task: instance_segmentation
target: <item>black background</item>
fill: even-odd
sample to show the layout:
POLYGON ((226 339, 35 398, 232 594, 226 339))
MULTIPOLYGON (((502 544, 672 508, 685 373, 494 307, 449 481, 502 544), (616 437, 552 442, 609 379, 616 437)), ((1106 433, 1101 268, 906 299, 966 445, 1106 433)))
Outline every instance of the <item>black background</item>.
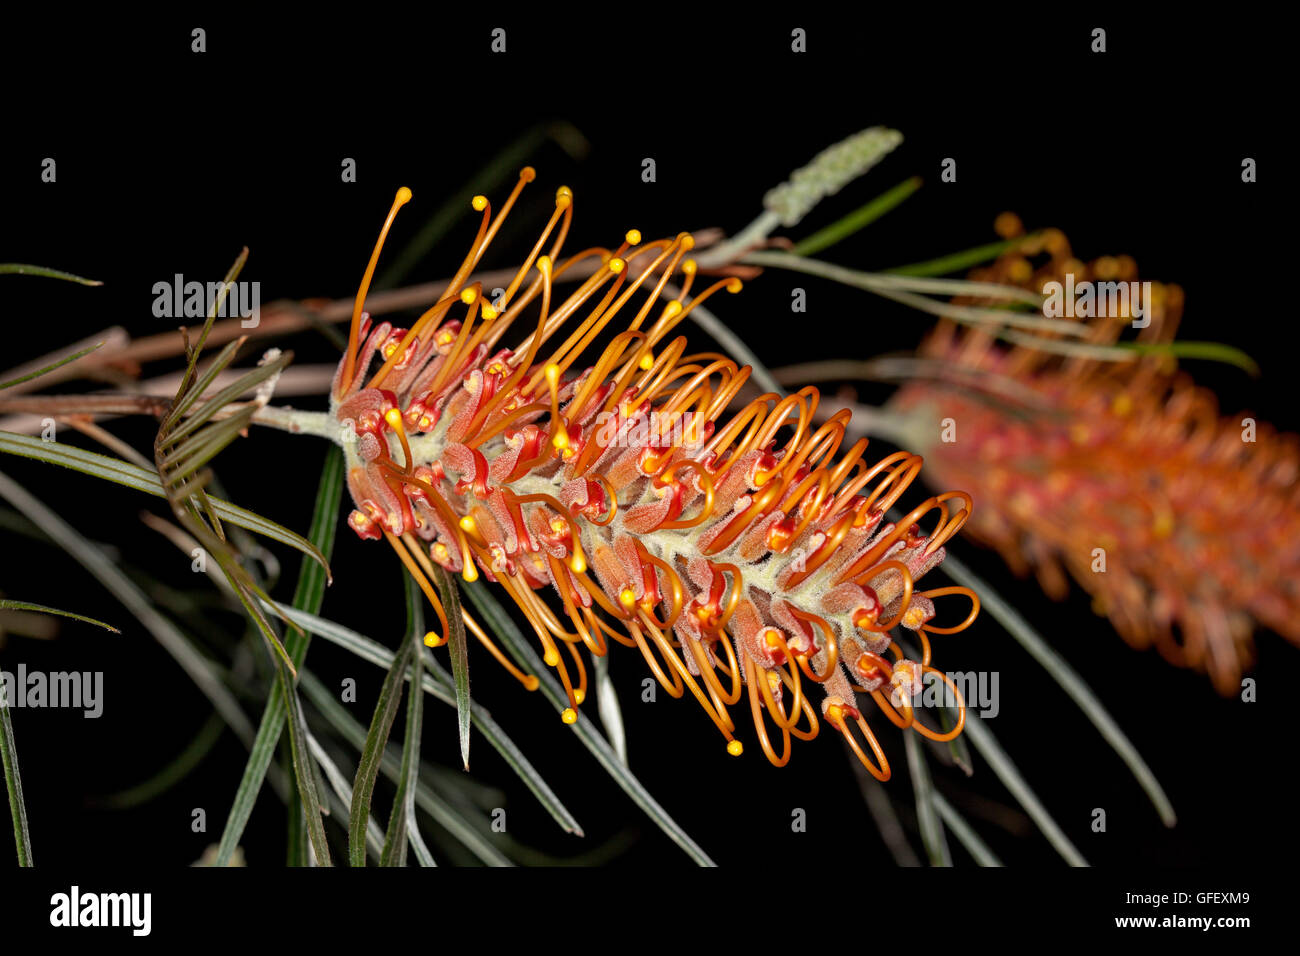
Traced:
MULTIPOLYGON (((1281 65, 1267 27, 1098 12, 1068 17, 996 8, 955 17, 919 6, 902 13, 701 15, 695 10, 607 8, 602 12, 531 17, 440 11, 424 20, 375 11, 364 22, 272 23, 260 15, 13 23, 2 42, 9 77, 0 176, 0 261, 36 262, 105 280, 100 289, 5 277, 2 367, 10 367, 115 323, 144 336, 170 327, 150 313, 153 283, 178 273, 217 280, 244 244, 252 250, 246 273, 269 299, 352 295, 396 186, 415 192, 388 241, 392 251, 506 142, 544 120, 567 120, 591 143, 580 162, 550 142, 530 160, 540 174, 518 217, 533 226, 503 238, 487 265, 512 265, 563 182, 577 194, 571 248, 610 243, 633 225, 649 236, 716 226, 735 232, 758 213, 763 193, 824 147, 870 124, 902 129, 904 146, 798 227, 805 235, 914 173, 927 183, 905 206, 827 255, 835 261, 881 269, 992 241, 992 218, 1011 208, 1031 227, 1060 226, 1080 256, 1132 253, 1145 277, 1180 283, 1188 295, 1182 336, 1233 343, 1260 361, 1260 379, 1204 362, 1187 366, 1218 393, 1225 412, 1246 409, 1294 431, 1288 279, 1294 253, 1274 121, 1281 65), (1091 27, 1108 29, 1108 53, 1089 53, 1091 27), (492 27, 508 29, 508 53, 489 54, 492 27), (809 30, 808 54, 789 52, 793 26, 809 30), (190 53, 190 28, 206 27, 208 53, 190 53), (1259 160, 1259 183, 1240 182, 1244 156, 1259 160), (339 182, 342 157, 357 159, 359 182, 339 182), (958 182, 938 181, 943 157, 958 159, 958 182), (44 156, 57 158, 58 183, 39 182, 44 156), (641 182, 641 158, 657 160, 657 183, 641 182)), ((1079 593, 1056 605, 968 541, 952 548, 1012 600, 1097 691, 1169 790, 1181 823, 1166 831, 1123 766, 1078 711, 990 617, 935 649, 944 670, 999 670, 1003 710, 991 726, 1072 840, 1093 863, 1114 867, 1255 865, 1296 840, 1289 799, 1292 647, 1268 632, 1259 636, 1259 703, 1218 699, 1205 679, 1128 649, 1079 593), (1088 828, 1095 807, 1107 809, 1107 833, 1088 828)), ((80 567, 48 545, 5 535, 2 593, 117 621, 121 637, 69 625, 52 644, 12 637, 0 651, 2 666, 106 671, 106 716, 91 722, 55 710, 14 712, 36 858, 45 865, 186 865, 218 839, 246 755, 232 734, 177 788, 142 809, 108 812, 94 798, 144 780, 179 752, 209 714, 204 699, 166 655, 80 567), (190 832, 191 808, 207 808, 209 834, 190 832)), ((685 702, 640 703, 641 660, 616 650, 611 669, 623 699, 633 771, 717 862, 786 877, 820 866, 867 873, 892 864, 869 819, 840 745, 823 734, 777 771, 757 751, 732 760, 703 716, 685 702), (791 833, 792 808, 808 810, 808 833, 791 833)), ((474 689, 586 827, 586 841, 562 834, 481 737, 473 742, 474 775, 506 791, 511 834, 560 859, 616 844, 615 865, 679 865, 685 860, 593 763, 540 697, 525 694, 480 653, 473 656, 474 689)), ((909 349, 926 329, 923 317, 853 291, 771 273, 714 308, 770 364, 909 349), (809 313, 793 325, 787 308, 792 284, 809 288, 809 313)), ((137 520, 154 501, 37 463, 6 459, 0 466, 132 567, 146 567, 176 588, 193 584, 187 560, 137 520)), ((259 432, 224 453, 217 469, 232 499, 295 529, 307 530, 323 444, 259 432)), ((342 529, 323 613, 395 646, 402 627, 401 592, 391 553, 342 529)), ((1059 865, 1046 844, 982 763, 973 779, 936 767, 937 783, 1009 864, 1059 865)), ((308 662, 329 685, 354 676, 362 688, 355 716, 366 722, 383 673, 317 641, 308 662)), ((265 792, 242 841, 251 865, 282 861, 285 811, 265 792)), ((409 278, 424 282, 451 274, 478 223, 471 213, 409 278)), ((454 712, 431 703, 425 729, 425 756, 450 767, 457 761, 454 712)), ((317 335, 292 341, 300 363, 338 354, 317 335)), ((133 421, 118 431, 147 452, 152 425, 133 421)), ((902 772, 889 785, 905 818, 911 801, 902 772)), ((279 597, 289 596, 298 561, 287 552, 279 597)), ((902 766, 902 740, 884 732, 886 750, 902 766)), ((236 616, 216 611, 208 623, 238 628, 236 616)))

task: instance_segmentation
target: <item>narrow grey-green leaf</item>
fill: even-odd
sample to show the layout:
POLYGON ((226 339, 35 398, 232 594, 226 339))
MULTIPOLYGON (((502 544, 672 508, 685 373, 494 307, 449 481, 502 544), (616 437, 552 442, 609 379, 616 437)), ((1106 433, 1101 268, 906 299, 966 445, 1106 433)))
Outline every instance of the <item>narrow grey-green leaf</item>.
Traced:
POLYGON ((594 658, 594 680, 599 714, 608 740, 622 763, 628 765, 626 737, 620 702, 609 674, 609 654, 594 658))
MULTIPOLYGON (((347 817, 349 809, 354 799, 353 788, 337 765, 317 740, 308 733, 307 742, 313 756, 329 783, 333 801, 341 817, 347 817)), ((378 859, 382 848, 383 834, 373 817, 367 816, 365 823, 365 852, 378 859)))
POLYGON ((307 742, 307 729, 292 676, 287 665, 279 660, 277 668, 282 695, 286 703, 286 721, 289 731, 294 774, 306 820, 308 834, 318 865, 331 866, 328 844, 324 833, 322 816, 323 806, 317 785, 312 761, 307 742))
POLYGON ((905 744, 910 776, 913 787, 917 812, 918 825, 926 851, 932 866, 952 866, 951 858, 943 828, 932 801, 933 788, 918 735, 914 733, 905 733, 905 744))
POLYGON ((937 790, 931 790, 931 800, 938 814, 980 867, 1003 867, 1002 862, 984 842, 965 818, 961 816, 937 790))
POLYGON ((994 772, 1033 820, 1059 854, 1072 866, 1084 867, 1090 865, 1065 834, 1024 779, 1015 764, 980 718, 973 714, 968 714, 965 731, 974 746, 991 766, 994 772))
POLYGON ((412 637, 407 634, 383 682, 373 715, 365 746, 361 754, 353 789, 349 827, 349 863, 355 867, 365 865, 365 827, 370 815, 370 806, 383 755, 401 700, 403 682, 415 649, 412 637))
POLYGON ((118 568, 103 550, 86 539, 43 503, 7 476, 0 472, 0 497, 6 498, 68 554, 105 585, 175 660, 205 694, 244 743, 251 746, 255 737, 252 725, 232 693, 214 673, 212 662, 198 652, 171 621, 158 612, 150 598, 118 568))
MULTIPOLYGON (((710 858, 653 797, 627 767, 622 764, 614 750, 591 721, 579 712, 578 721, 571 726, 581 741, 611 777, 666 835, 701 866, 715 866, 710 858)), ((513 621, 485 586, 475 584, 462 587, 471 602, 486 619, 493 634, 505 645, 520 664, 539 676, 541 688, 558 713, 568 707, 567 696, 513 621)))
POLYGON ((1156 808, 1166 826, 1173 827, 1176 823, 1176 814, 1164 790, 1138 751, 1086 683, 1009 602, 950 552, 939 568, 959 584, 970 588, 980 595, 982 608, 993 616, 1016 641, 1033 657, 1076 703, 1133 774, 1156 808))
MULTIPOLYGON (((0 452, 12 454, 66 467, 162 498, 167 497, 158 474, 126 461, 57 442, 45 442, 35 437, 0 431, 0 452)), ((328 562, 314 546, 300 535, 257 514, 213 496, 210 503, 221 519, 291 547, 319 561, 328 573, 328 562)))
MULTIPOLYGON (((513 864, 474 827, 466 817, 437 796, 435 781, 435 768, 421 760, 420 783, 415 794, 415 804, 487 866, 507 867, 513 864)), ((328 689, 309 671, 304 671, 300 681, 304 692, 327 722, 350 744, 359 751, 364 747, 367 731, 338 700, 336 695, 328 689)), ((382 761, 382 773, 396 784, 401 778, 401 761, 391 744, 382 761)), ((408 823, 408 839, 419 856, 417 843, 418 829, 411 829, 408 823)), ((462 772, 456 772, 458 783, 468 779, 462 772)), ((429 661, 426 653, 425 667, 429 661)))
POLYGON ((414 819, 415 793, 418 786, 420 763, 420 742, 423 714, 423 655, 419 649, 424 633, 423 597, 414 580, 409 575, 405 578, 408 638, 415 642, 416 652, 412 654, 407 703, 407 723, 403 746, 400 776, 380 861, 381 866, 405 866, 408 829, 414 819))
MULTIPOLYGON (((529 788, 560 826, 567 831, 582 835, 581 828, 538 771, 485 709, 476 703, 471 703, 473 724, 529 788)), ((395 655, 388 648, 369 638, 329 620, 279 605, 279 610, 300 626, 312 633, 346 649, 361 659, 385 668, 391 667, 395 655)), ((439 682, 439 670, 428 656, 423 684, 424 692, 450 706, 455 706, 455 698, 450 677, 443 683, 439 682)))

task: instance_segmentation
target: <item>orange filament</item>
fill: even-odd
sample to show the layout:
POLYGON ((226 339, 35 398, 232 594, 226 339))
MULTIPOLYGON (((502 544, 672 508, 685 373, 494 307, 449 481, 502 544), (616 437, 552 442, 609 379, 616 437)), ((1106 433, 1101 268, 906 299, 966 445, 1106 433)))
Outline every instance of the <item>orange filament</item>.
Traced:
POLYGON ((408 187, 400 187, 397 192, 394 201, 386 218, 359 287, 355 300, 343 373, 340 388, 346 390, 354 378, 362 311, 364 303, 384 242, 399 209, 411 200, 412 194, 408 187))

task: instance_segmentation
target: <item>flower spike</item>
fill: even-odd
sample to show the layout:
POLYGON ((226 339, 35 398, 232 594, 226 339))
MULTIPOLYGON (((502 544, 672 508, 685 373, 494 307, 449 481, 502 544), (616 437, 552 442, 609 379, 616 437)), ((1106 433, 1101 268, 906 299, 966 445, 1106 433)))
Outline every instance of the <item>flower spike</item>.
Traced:
MULTIPOLYGON (((813 739, 827 722, 845 737, 873 774, 887 780, 889 764, 857 705, 855 685, 872 697, 890 722, 942 740, 917 718, 914 704, 926 676, 956 687, 930 665, 930 635, 956 633, 973 623, 979 601, 965 588, 916 589, 915 582, 944 558, 943 544, 971 514, 970 497, 958 491, 932 497, 895 525, 882 518, 920 471, 920 458, 903 452, 869 465, 862 440, 840 454, 848 418, 840 413, 816 428, 817 389, 758 397, 727 417, 751 370, 715 353, 689 354, 684 337, 670 335, 694 307, 722 291, 740 292, 740 279, 727 277, 690 296, 697 271, 690 234, 648 242, 633 228, 614 249, 593 248, 561 259, 573 209, 572 190, 558 189, 553 213, 521 268, 497 300, 489 302, 471 276, 533 171, 527 167, 497 215, 483 196, 471 204, 483 216, 471 248, 443 298, 406 329, 370 328, 360 311, 379 246, 358 295, 354 333, 340 370, 331 411, 358 436, 345 446, 357 534, 387 539, 438 613, 441 630, 426 641, 439 646, 450 632, 431 578, 436 564, 471 581, 481 575, 501 586, 524 614, 568 698, 561 719, 574 724, 588 691, 585 655, 603 656, 611 641, 638 649, 658 683, 671 697, 694 697, 735 757, 745 752, 731 710, 745 701, 763 753, 777 766, 790 761, 794 740, 813 739), (921 661, 885 660, 895 625, 912 629, 922 644, 921 661), (933 627, 937 601, 951 596, 970 598, 973 610, 956 626, 933 627), (577 262, 594 258, 600 266, 565 297, 559 279, 577 262), (511 348, 503 344, 517 320, 529 331, 511 348), (676 298, 661 300, 673 274, 683 277, 676 298), (828 695, 819 712, 810 695, 818 685, 828 695), (376 355, 382 366, 361 388, 376 355)), ((465 626, 530 691, 538 680, 515 666, 467 614, 465 626)))

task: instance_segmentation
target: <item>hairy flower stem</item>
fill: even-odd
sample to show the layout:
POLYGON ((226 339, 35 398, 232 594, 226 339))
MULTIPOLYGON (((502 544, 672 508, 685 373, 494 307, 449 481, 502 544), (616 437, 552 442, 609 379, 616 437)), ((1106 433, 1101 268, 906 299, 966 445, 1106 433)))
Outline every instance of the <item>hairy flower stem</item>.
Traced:
POLYGON ((253 423, 275 428, 294 434, 305 434, 329 439, 342 446, 344 445, 338 422, 330 412, 321 412, 300 410, 285 406, 272 406, 268 405, 255 412, 252 418, 253 423))

